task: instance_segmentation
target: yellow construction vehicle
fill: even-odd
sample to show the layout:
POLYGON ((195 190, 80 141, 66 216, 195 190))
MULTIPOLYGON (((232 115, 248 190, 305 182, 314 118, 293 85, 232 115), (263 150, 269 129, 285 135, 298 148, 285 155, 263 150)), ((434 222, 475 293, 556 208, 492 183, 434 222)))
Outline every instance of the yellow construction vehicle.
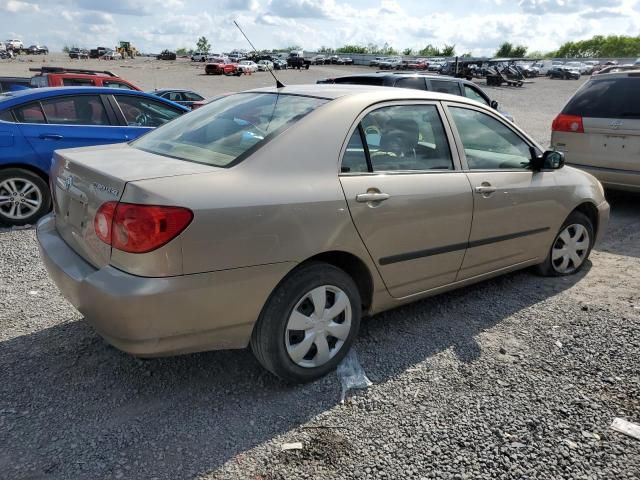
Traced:
POLYGON ((123 59, 128 57, 133 59, 137 54, 138 53, 136 49, 127 41, 121 41, 119 42, 120 46, 115 49, 121 54, 123 59))

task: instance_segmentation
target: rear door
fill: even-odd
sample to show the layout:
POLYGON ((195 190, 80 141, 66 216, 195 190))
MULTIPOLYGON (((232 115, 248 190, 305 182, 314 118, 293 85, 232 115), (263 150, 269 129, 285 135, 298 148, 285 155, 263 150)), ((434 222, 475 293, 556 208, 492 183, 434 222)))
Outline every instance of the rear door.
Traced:
POLYGON ((442 120, 442 112, 439 104, 433 102, 415 103, 395 102, 387 105, 374 107, 363 114, 358 125, 352 133, 342 159, 340 179, 354 223, 392 296, 399 298, 436 288, 453 282, 462 263, 471 226, 473 200, 469 183, 460 166, 456 152, 449 148, 449 129, 442 120))
POLYGON ((61 149, 123 142, 121 128, 112 123, 115 117, 101 95, 66 95, 24 105, 13 109, 14 115, 19 124, 19 129, 37 153, 42 162, 50 162, 54 150, 61 149))
POLYGON ((635 185, 640 187, 640 74, 631 73, 602 79, 596 77, 585 84, 574 96, 565 107, 560 115, 577 122, 574 130, 571 122, 554 122, 552 138, 552 145, 557 149, 564 152, 568 164, 588 170, 604 182, 613 185, 635 185), (581 119, 582 130, 576 126, 581 119))

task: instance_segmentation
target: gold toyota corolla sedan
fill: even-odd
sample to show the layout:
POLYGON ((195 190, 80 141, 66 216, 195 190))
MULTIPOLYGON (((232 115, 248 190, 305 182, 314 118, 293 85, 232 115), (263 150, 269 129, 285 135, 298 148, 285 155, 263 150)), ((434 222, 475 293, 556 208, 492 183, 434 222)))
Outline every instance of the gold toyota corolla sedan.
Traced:
POLYGON ((488 107, 462 97, 406 89, 355 86, 305 85, 238 93, 221 98, 130 143, 57 151, 51 173, 54 211, 38 223, 37 232, 42 258, 59 289, 109 343, 136 356, 160 356, 215 349, 251 348, 264 367, 289 382, 307 381, 331 371, 347 352, 356 337, 361 317, 531 265, 546 275, 566 275, 580 270, 608 222, 609 208, 599 182, 589 174, 564 166, 563 154, 544 151, 522 130, 488 107))

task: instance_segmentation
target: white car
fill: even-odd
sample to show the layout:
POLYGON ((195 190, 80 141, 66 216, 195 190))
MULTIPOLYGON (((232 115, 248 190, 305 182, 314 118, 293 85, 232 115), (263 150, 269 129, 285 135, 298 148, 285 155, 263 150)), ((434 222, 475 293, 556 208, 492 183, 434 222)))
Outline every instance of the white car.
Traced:
POLYGON ((260 60, 257 65, 259 71, 263 71, 274 70, 274 63, 268 60, 260 60))
POLYGON ((107 51, 105 54, 100 57, 103 60, 120 60, 122 59, 122 55, 120 52, 114 51, 107 51))
POLYGON ((23 49, 25 47, 24 46, 22 41, 17 39, 11 39, 5 41, 7 48, 19 49, 23 49))
POLYGON ((564 66, 570 68, 571 70, 575 70, 579 71, 581 75, 587 74, 589 70, 589 67, 585 64, 581 62, 575 61, 571 61, 573 62, 568 62, 564 64, 564 66))
POLYGON ((207 53, 201 52, 195 52, 191 57, 191 61, 198 62, 204 62, 208 59, 209 55, 207 53))
POLYGON ((247 60, 246 60, 239 62, 239 67, 245 72, 253 73, 258 71, 259 69, 258 65, 255 62, 247 60))

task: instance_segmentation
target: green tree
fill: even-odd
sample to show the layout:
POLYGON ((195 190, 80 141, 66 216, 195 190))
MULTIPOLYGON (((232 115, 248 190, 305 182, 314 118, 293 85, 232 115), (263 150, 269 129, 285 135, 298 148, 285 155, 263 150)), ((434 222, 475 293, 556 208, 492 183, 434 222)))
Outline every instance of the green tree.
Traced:
POLYGON ((198 39, 196 46, 197 51, 200 52, 205 53, 209 53, 211 49, 211 45, 205 36, 203 36, 198 39))
POLYGON ((181 47, 176 50, 176 55, 180 56, 185 55, 186 55, 190 52, 185 47, 181 47))
POLYGON ((402 54, 406 56, 410 56, 413 55, 413 50, 410 48, 405 48, 402 52, 402 54))
POLYGON ((596 35, 590 39, 572 42, 567 42, 560 47, 555 53, 554 51, 552 56, 562 58, 606 57, 637 57, 640 50, 640 36, 617 36, 613 35, 605 37, 600 35, 596 35))
POLYGON ((444 48, 442 50, 442 56, 446 57, 450 57, 455 56, 455 45, 449 45, 445 44, 444 48))
POLYGON ((517 58, 521 58, 525 57, 528 49, 526 46, 518 45, 517 46, 509 42, 504 42, 495 53, 495 57, 517 58))
POLYGON ((338 53, 363 54, 367 53, 367 48, 363 46, 355 45, 346 45, 341 47, 340 47, 335 50, 338 53))
POLYGON ((442 52, 436 47, 435 47, 430 44, 429 44, 424 48, 422 49, 417 53, 421 56, 431 57, 435 57, 442 56, 442 52))

